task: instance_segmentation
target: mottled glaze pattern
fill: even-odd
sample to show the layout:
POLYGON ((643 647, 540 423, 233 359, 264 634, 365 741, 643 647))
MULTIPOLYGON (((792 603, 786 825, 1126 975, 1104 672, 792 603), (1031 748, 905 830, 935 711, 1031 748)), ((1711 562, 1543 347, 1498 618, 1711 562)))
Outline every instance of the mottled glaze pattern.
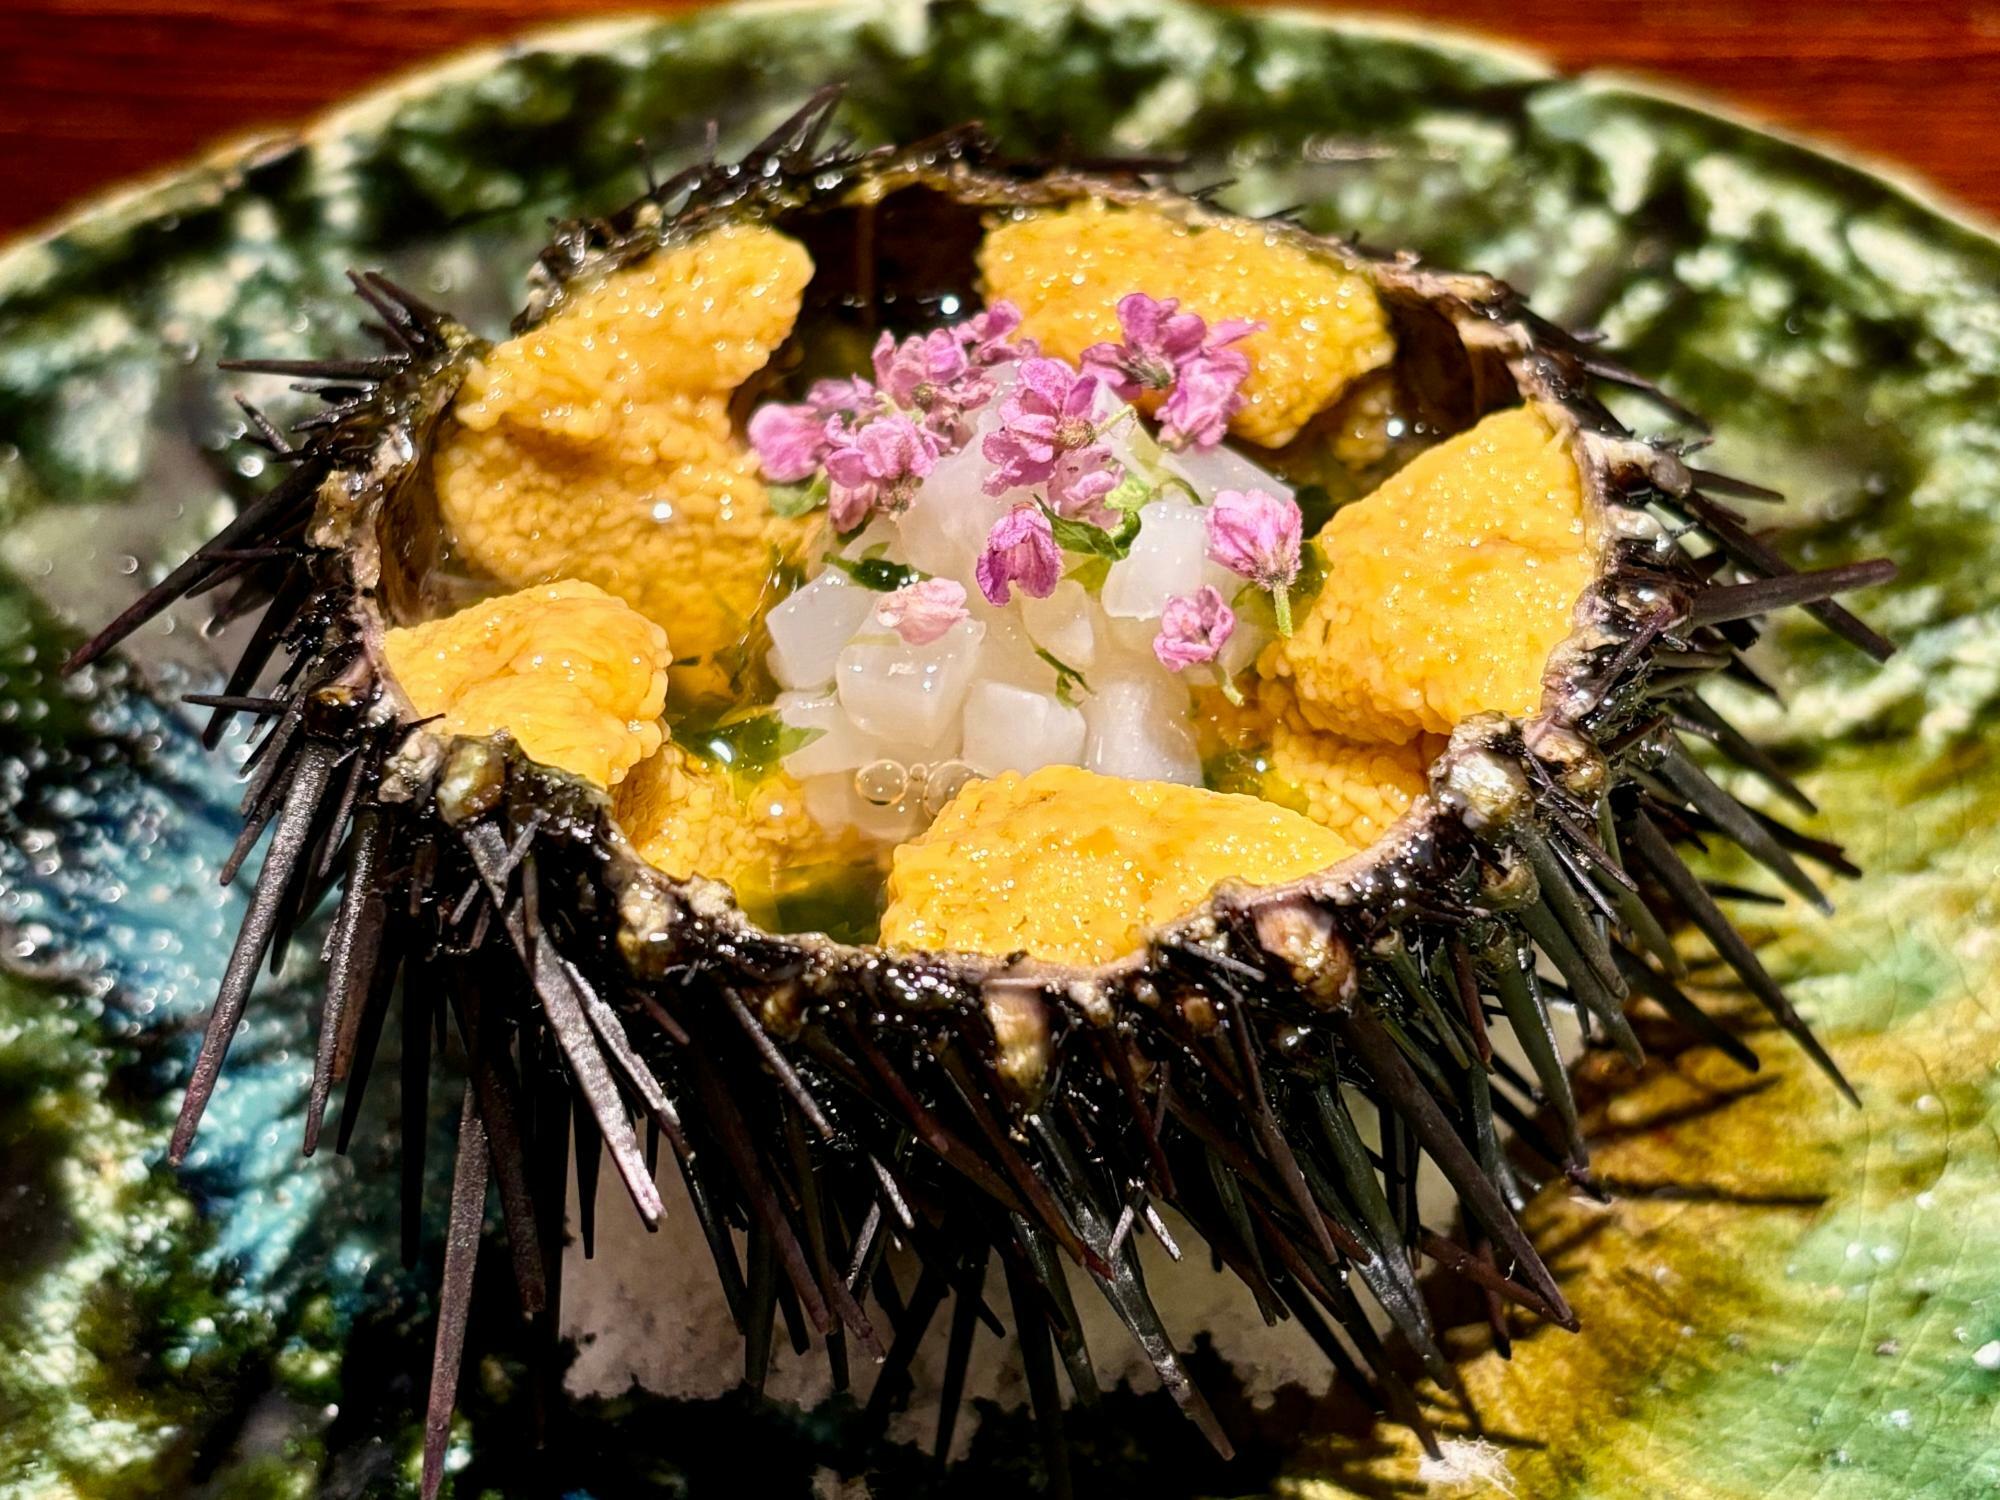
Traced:
MULTIPOLYGON (((1780 630, 1768 669, 1790 703, 1730 702, 1825 807, 1823 824, 1870 872, 1844 889, 1837 928, 1795 906, 1739 912, 1859 1084, 1867 1110, 1847 1110, 1782 1046, 1754 1081, 1698 1050, 1607 1091, 1594 1122, 1611 1209, 1545 1200, 1543 1232, 1595 1231, 1560 1264, 1589 1336, 1544 1331, 1465 1366, 1516 1490, 1539 1495, 1957 1495, 1993 1485, 1992 1395, 2000 1388, 2000 1269, 1979 1233, 2000 1206, 1993 869, 2000 774, 1988 742, 2000 687, 1992 540, 2000 490, 2000 249, 1863 174, 1716 118, 1602 82, 1548 79, 1515 58, 1391 32, 1128 3, 1035 6, 755 9, 601 29, 433 76, 344 114, 296 146, 205 168, 93 213, 0 267, 0 921, 12 974, 0 989, 0 1138, 7 1164, 0 1316, 0 1484, 110 1495, 183 1492, 197 1468, 220 1493, 355 1493, 407 1481, 426 1333, 421 1312, 356 1314, 397 1281, 392 1173, 296 1149, 309 1005, 256 1007, 187 1175, 156 1168, 186 1058, 239 911, 213 879, 229 847, 234 790, 167 692, 210 683, 220 656, 187 614, 87 680, 57 685, 51 663, 156 565, 211 529, 221 501, 261 487, 215 357, 325 354, 352 344, 342 269, 375 264, 502 331, 547 212, 626 196, 635 136, 669 160, 699 149, 708 115, 741 143, 829 77, 853 81, 848 123, 867 138, 909 139, 977 113, 1017 148, 1186 152, 1247 213, 1302 204, 1305 223, 1508 276, 1560 322, 1601 325, 1636 365, 1718 420, 1717 466, 1778 485, 1796 498, 1768 515, 1806 564, 1892 552, 1905 578, 1872 612, 1905 653, 1880 673, 1802 630, 1780 630)), ((504 1485, 535 1462, 560 1486, 600 1494, 680 1474, 782 1486, 857 1462, 853 1423, 720 1400, 585 1399, 559 1414, 559 1459, 532 1460, 505 1344, 474 1351, 462 1406, 464 1485, 504 1485)), ((1243 1422, 1263 1439, 1225 1479, 1156 1396, 1115 1396, 1076 1423, 1081 1482, 1099 1493, 1257 1487, 1282 1470, 1331 1495, 1343 1479, 1413 1479, 1420 1463, 1392 1430, 1357 1445, 1310 1390, 1243 1422), (1141 1427, 1156 1443, 1100 1442, 1141 1427)), ((1018 1485, 1027 1447, 1002 1416, 982 1425, 958 1493, 1018 1485)), ((921 1461, 897 1449, 875 1456, 888 1485, 913 1486, 921 1461)), ((248 381, 287 412, 280 382, 248 381)))

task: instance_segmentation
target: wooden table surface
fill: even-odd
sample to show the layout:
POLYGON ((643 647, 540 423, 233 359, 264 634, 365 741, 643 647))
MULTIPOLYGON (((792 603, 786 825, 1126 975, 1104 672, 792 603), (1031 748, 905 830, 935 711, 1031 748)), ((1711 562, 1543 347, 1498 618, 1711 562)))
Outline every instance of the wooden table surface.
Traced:
MULTIPOLYGON (((222 137, 302 119, 326 104, 448 50, 554 21, 634 8, 607 0, 0 0, 0 234, 32 225, 106 185, 166 166, 222 137)), ((1771 121, 1915 171, 1959 203, 2000 221, 2000 155, 1991 142, 2000 117, 2000 0, 1513 0, 1378 0, 1367 8, 1484 32, 1540 52, 1564 68, 1612 65, 1697 89, 1771 121)))

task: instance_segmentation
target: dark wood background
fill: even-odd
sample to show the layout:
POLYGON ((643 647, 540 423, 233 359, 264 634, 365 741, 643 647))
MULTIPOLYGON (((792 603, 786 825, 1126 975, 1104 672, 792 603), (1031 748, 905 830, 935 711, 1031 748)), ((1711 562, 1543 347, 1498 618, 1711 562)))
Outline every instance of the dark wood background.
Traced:
MULTIPOLYGON (((0 0, 0 233, 27 227, 117 180, 161 168, 220 138, 301 119, 324 105, 450 49, 562 19, 635 8, 607 0, 0 0)), ((1916 171, 1949 196, 1991 218, 2000 218, 2000 155, 1992 141, 2000 116, 2000 0, 1443 0, 1375 0, 1366 8, 1478 30, 1539 51, 1562 67, 1613 66, 1697 88, 1775 123, 1916 171)))

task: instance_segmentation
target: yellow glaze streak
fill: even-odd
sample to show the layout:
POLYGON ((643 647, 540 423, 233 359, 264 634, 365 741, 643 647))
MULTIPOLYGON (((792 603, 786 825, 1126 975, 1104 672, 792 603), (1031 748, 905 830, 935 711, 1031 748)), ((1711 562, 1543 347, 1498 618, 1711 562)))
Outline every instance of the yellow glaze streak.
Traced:
POLYGON ((753 458, 732 432, 729 395, 763 366, 795 325, 812 264, 800 244, 766 228, 732 225, 618 271, 572 297, 542 326, 499 345, 471 369, 453 411, 458 424, 437 450, 435 469, 440 506, 453 546, 465 561, 513 588, 566 576, 597 584, 672 631, 678 658, 703 658, 741 643, 764 603, 775 556, 797 546, 808 523, 773 516, 753 458))
POLYGON ((384 644, 390 671, 420 717, 441 716, 444 730, 473 737, 509 731, 529 756, 609 788, 629 769, 659 748, 667 683, 668 639, 661 628, 589 583, 561 581, 476 604, 448 618, 387 632, 384 644))
POLYGON ((678 880, 697 875, 730 883, 743 907, 758 918, 768 917, 772 894, 792 871, 815 865, 859 865, 869 857, 853 834, 830 835, 807 813, 798 784, 782 773, 774 773, 749 788, 740 787, 723 768, 670 742, 636 769, 617 789, 614 806, 618 823, 645 861, 678 880))
POLYGON ((1519 407, 1491 415, 1469 431, 1423 453, 1367 497, 1336 512, 1316 540, 1325 565, 1325 586, 1290 638, 1271 645, 1258 664, 1264 675, 1289 680, 1304 723, 1351 739, 1394 745, 1412 743, 1421 733, 1446 734, 1463 718, 1485 709, 1525 715, 1537 706, 1547 658, 1570 630, 1573 607, 1593 576, 1595 561, 1579 474, 1565 442, 1536 411, 1519 407))
POLYGON ((1270 885, 1323 869, 1355 851, 1347 841, 1292 811, 1255 798, 1165 783, 1127 781, 1068 766, 1050 766, 1023 777, 1014 772, 971 785, 949 804, 926 833, 895 851, 882 930, 884 942, 894 946, 1001 954, 1023 951, 1045 960, 1083 964, 1107 962, 1137 949, 1146 931, 1185 915, 1224 879, 1270 885))
POLYGON ((1120 208, 1093 200, 994 225, 977 256, 988 300, 1010 299, 1023 309, 1024 326, 1050 353, 1074 361, 1089 345, 1121 337, 1114 307, 1128 291, 1174 298, 1212 323, 1238 317, 1269 325, 1240 344, 1253 366, 1243 388, 1249 403, 1231 425, 1237 436, 1273 448, 1289 441, 1305 423, 1334 403, 1352 381, 1392 360, 1395 346, 1383 310, 1365 280, 1292 244, 1267 226, 1233 221, 1195 228, 1147 208, 1120 208))

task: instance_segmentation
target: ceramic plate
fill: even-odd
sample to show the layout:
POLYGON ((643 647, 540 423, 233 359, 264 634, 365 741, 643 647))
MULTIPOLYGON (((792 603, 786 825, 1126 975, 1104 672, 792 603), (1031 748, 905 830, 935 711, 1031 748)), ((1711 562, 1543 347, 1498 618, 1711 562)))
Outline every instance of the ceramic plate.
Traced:
MULTIPOLYGON (((2000 911, 2000 772, 1989 727, 2000 701, 2000 246, 1875 174, 1615 79, 1554 77, 1523 57, 1448 37, 1303 16, 1199 11, 1147 0, 716 9, 550 35, 424 73, 288 137, 241 149, 101 204, 0 258, 0 1095, 0 1491, 17 1494, 390 1495, 414 1482, 432 1267, 401 1271, 384 1131, 364 1121, 351 1156, 297 1157, 311 987, 295 975, 264 990, 186 1172, 159 1166, 180 1078, 239 913, 214 876, 234 832, 228 757, 205 756, 175 694, 209 685, 222 648, 185 615, 145 634, 118 663, 61 683, 51 670, 70 644, 263 483, 216 358, 326 354, 354 339, 344 269, 377 266, 497 331, 550 213, 616 203, 638 184, 634 139, 668 165, 701 148, 707 120, 744 142, 828 79, 851 85, 843 121, 863 141, 905 139, 980 116, 1016 151, 1179 153, 1240 212, 1297 207, 1306 223, 1509 277, 1558 321, 1600 327, 1630 361, 1716 420, 1717 465, 1785 489, 1793 501, 1759 516, 1804 563, 1888 552, 1905 570, 1870 612, 1905 648, 1884 671, 1781 629, 1765 666, 1787 701, 1730 704, 1821 804, 1818 826, 1864 865, 1831 922, 1792 904, 1739 910, 1864 1097, 1854 1110, 1775 1041, 1758 1076, 1698 1049, 1627 1075, 1593 1061, 1595 1153, 1612 1205, 1546 1195, 1532 1211, 1586 1332, 1533 1331, 1501 1362, 1467 1310, 1444 1309, 1482 1425, 1440 1465, 1251 1338, 1197 1344, 1196 1362, 1245 1453, 1225 1471, 1143 1382, 1072 1418, 1085 1493, 1404 1493, 1419 1485, 1543 1496, 1962 1496, 2000 1486, 2000 911)), ((497 1303, 474 1337, 453 1456, 457 1493, 1018 1494, 1035 1465, 1025 1417, 990 1404, 960 1464, 941 1474, 913 1444, 869 1443, 854 1408, 618 1389, 699 1345, 678 1305, 637 1306, 624 1279, 633 1325, 588 1327, 563 1408, 533 1412, 513 1321, 497 1303)), ((684 1361, 654 1388, 693 1389, 684 1361)))

